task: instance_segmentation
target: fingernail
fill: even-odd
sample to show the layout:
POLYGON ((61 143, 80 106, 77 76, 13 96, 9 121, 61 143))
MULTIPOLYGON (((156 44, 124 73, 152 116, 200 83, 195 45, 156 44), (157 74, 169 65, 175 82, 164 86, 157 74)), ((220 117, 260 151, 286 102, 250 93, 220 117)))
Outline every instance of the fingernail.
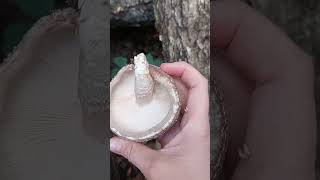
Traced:
POLYGON ((118 152, 120 152, 121 146, 120 142, 119 141, 114 139, 110 139, 110 150, 115 153, 118 152))

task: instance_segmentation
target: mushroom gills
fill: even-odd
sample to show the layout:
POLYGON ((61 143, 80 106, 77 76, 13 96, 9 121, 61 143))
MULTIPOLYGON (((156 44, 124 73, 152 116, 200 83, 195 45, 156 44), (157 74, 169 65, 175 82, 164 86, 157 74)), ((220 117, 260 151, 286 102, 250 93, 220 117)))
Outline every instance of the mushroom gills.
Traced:
POLYGON ((173 100, 168 90, 164 86, 157 82, 152 82, 154 86, 152 93, 152 100, 147 103, 141 104, 136 101, 136 80, 135 71, 128 70, 124 72, 119 80, 122 83, 117 83, 113 88, 111 96, 111 119, 114 119, 118 130, 123 131, 130 133, 140 133, 149 130, 166 119, 172 108, 172 104, 173 100))
POLYGON ((158 67, 148 64, 146 56, 142 53, 141 53, 134 57, 134 64, 130 64, 122 68, 112 80, 110 83, 110 129, 117 135, 124 138, 138 142, 145 142, 149 140, 157 138, 171 128, 178 119, 181 107, 181 98, 174 80, 167 74, 158 67))

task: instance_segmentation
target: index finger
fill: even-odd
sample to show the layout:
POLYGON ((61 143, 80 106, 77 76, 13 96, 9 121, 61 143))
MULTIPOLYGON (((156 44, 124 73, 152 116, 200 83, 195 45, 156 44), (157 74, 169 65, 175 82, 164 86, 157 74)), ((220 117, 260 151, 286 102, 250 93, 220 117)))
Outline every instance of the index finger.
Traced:
MULTIPOLYGON (((199 72, 194 68, 190 65, 185 62, 177 62, 173 63, 166 63, 161 65, 161 69, 170 75, 180 78, 184 84, 188 87, 188 91, 187 110, 188 117, 196 117, 197 121, 200 120, 200 121, 196 123, 203 127, 208 125, 209 103, 208 86, 208 82, 206 78, 199 72)), ((182 126, 187 122, 183 122, 182 126)))

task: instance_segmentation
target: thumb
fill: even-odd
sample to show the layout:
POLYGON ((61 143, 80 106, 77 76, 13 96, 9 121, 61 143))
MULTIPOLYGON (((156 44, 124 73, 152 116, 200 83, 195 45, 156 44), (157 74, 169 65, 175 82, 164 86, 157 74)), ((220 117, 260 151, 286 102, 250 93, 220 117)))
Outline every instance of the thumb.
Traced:
POLYGON ((115 138, 110 139, 110 150, 114 153, 118 154, 126 158, 127 159, 143 172, 145 175, 149 173, 147 168, 151 167, 152 163, 157 156, 156 154, 157 152, 142 144, 125 140, 117 137, 113 137, 115 138))

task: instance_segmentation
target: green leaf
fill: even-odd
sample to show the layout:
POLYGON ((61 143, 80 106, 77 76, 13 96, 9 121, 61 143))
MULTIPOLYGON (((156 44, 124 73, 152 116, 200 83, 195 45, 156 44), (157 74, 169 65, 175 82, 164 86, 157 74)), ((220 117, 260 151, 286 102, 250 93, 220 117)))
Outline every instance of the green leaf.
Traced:
POLYGON ((114 78, 120 69, 118 68, 114 68, 116 69, 112 69, 111 74, 112 78, 114 78))
POLYGON ((16 24, 12 24, 7 27, 4 31, 2 35, 3 37, 3 42, 2 51, 6 53, 12 51, 13 47, 17 45, 19 43, 23 36, 31 26, 31 24, 27 23, 18 23, 16 24))
POLYGON ((154 58, 152 54, 150 53, 149 52, 146 56, 148 63, 156 66, 160 66, 162 64, 162 60, 159 58, 154 58))
POLYGON ((156 60, 155 58, 152 64, 156 66, 160 67, 160 66, 162 63, 162 59, 158 58, 156 60))
POLYGON ((121 68, 127 65, 128 63, 128 62, 127 58, 119 56, 120 57, 116 57, 113 59, 113 63, 119 67, 120 68, 121 68))
POLYGON ((35 19, 37 19, 41 17, 49 14, 50 10, 52 10, 53 9, 55 4, 55 0, 15 0, 16 4, 23 10, 23 12, 35 19))
POLYGON ((154 59, 153 55, 150 53, 149 52, 146 56, 147 60, 151 65, 154 59))

